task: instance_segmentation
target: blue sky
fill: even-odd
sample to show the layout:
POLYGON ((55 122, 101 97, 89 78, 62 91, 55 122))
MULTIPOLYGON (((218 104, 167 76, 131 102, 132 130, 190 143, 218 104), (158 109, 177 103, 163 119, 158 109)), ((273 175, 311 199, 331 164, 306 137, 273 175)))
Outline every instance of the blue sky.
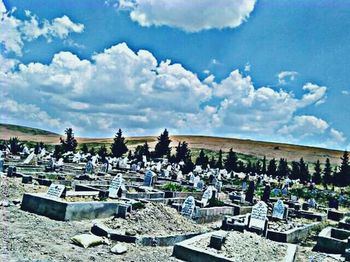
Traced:
POLYGON ((350 3, 346 1, 303 1, 233 0, 203 1, 99 0, 53 1, 37 0, 26 1, 6 0, 0 6, 2 17, 0 28, 1 56, 1 68, 0 83, 3 94, 1 121, 44 128, 61 132, 68 126, 73 126, 78 136, 111 136, 119 126, 128 135, 158 134, 160 130, 166 127, 174 134, 194 134, 226 136, 312 145, 343 149, 349 147, 350 119, 350 88, 348 84, 350 40, 350 3))

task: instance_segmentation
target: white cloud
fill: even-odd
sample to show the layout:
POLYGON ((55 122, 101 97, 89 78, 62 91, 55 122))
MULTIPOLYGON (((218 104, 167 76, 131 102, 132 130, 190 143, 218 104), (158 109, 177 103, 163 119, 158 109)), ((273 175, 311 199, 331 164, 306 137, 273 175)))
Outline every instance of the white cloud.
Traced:
POLYGON ((289 82, 294 81, 296 77, 298 74, 297 72, 293 71, 283 71, 281 72, 277 75, 279 84, 282 85, 284 85, 288 83, 289 82))
MULTIPOLYGON (((0 89, 5 91, 4 97, 21 105, 36 106, 32 111, 38 110, 47 113, 41 117, 41 122, 48 123, 47 127, 56 127, 60 122, 60 129, 64 129, 64 124, 73 122, 77 129, 88 135, 99 133, 103 135, 110 134, 117 128, 121 127, 127 131, 129 135, 137 135, 154 133, 165 127, 170 128, 173 133, 190 133, 238 136, 263 139, 282 140, 287 137, 303 143, 303 138, 341 141, 340 135, 333 131, 327 122, 314 116, 298 116, 298 110, 317 103, 325 98, 327 88, 309 83, 303 87, 304 93, 299 99, 292 93, 267 87, 255 87, 250 76, 244 76, 237 70, 232 71, 228 77, 220 81, 215 81, 215 76, 211 74, 201 81, 196 74, 186 69, 180 64, 173 64, 169 60, 158 62, 152 54, 145 50, 133 51, 123 42, 92 56, 90 60, 81 59, 73 53, 63 52, 55 54, 51 62, 47 64, 36 63, 22 64, 9 60, 8 70, 0 73, 0 89), (49 118, 54 120, 51 124, 49 118)), ((27 119, 28 115, 23 111, 10 111, 3 106, 2 113, 20 119, 27 119)))
POLYGON ((246 72, 250 72, 251 68, 251 65, 248 63, 247 62, 244 68, 245 73, 246 72))
POLYGON ((341 93, 344 95, 350 95, 350 91, 346 90, 342 90, 341 93))
POLYGON ((39 20, 38 16, 32 15, 28 9, 25 13, 28 19, 22 20, 16 18, 12 12, 7 12, 2 0, 0 0, 0 43, 3 44, 7 52, 12 52, 19 56, 22 54, 22 50, 25 41, 32 41, 40 37, 45 37, 49 42, 53 38, 66 39, 70 33, 82 33, 85 25, 73 23, 68 16, 64 16, 53 19, 51 22, 47 20, 39 20))
POLYGON ((255 6, 256 0, 197 0, 193 1, 179 0, 156 0, 119 0, 119 4, 114 4, 118 9, 130 11, 130 18, 134 21, 145 27, 154 26, 168 26, 178 28, 188 32, 198 32, 198 31, 211 29, 236 28, 248 19, 255 6))
POLYGON ((335 142, 337 144, 341 144, 345 142, 346 140, 346 139, 345 135, 341 132, 333 128, 331 128, 330 131, 331 138, 330 139, 331 142, 335 142))

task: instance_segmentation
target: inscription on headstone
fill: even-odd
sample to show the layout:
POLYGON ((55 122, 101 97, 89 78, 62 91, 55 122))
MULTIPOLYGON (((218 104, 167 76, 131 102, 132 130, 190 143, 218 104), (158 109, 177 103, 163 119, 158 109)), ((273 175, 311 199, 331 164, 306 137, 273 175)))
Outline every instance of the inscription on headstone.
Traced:
POLYGON ((283 219, 284 217, 285 206, 282 200, 279 199, 275 204, 274 203, 272 217, 278 218, 279 219, 283 219))
POLYGON ((53 197, 60 198, 63 194, 65 190, 65 186, 64 185, 52 184, 51 184, 49 188, 47 193, 46 194, 51 197, 53 197))
POLYGON ((191 218, 193 215, 194 210, 195 206, 195 200, 193 196, 188 196, 190 197, 187 197, 182 206, 181 214, 183 215, 191 218))
POLYGON ((264 230, 265 226, 265 221, 267 217, 267 212, 268 210, 266 202, 260 201, 255 205, 254 205, 252 209, 251 216, 249 224, 249 227, 252 227, 264 230))
POLYGON ((115 178, 111 181, 111 183, 109 187, 109 197, 113 198, 117 198, 118 196, 118 192, 122 185, 123 180, 122 175, 123 174, 117 174, 115 178))

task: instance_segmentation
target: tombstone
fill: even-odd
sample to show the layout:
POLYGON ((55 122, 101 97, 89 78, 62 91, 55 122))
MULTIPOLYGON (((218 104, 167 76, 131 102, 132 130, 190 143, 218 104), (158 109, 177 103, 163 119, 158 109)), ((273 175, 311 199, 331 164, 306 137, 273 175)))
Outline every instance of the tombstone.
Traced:
POLYGON ((255 205, 254 205, 252 209, 249 223, 248 227, 251 228, 261 229, 263 232, 265 229, 266 220, 267 216, 268 208, 266 203, 262 201, 260 201, 255 205))
POLYGON ((153 178, 153 172, 149 170, 147 171, 146 172, 144 176, 144 186, 150 187, 152 186, 153 178))
POLYGON ((310 208, 316 208, 317 204, 315 199, 313 198, 312 198, 308 200, 308 204, 310 208))
POLYGON ((190 197, 187 197, 182 206, 181 213, 182 215, 187 217, 192 218, 195 206, 195 200, 193 196, 188 196, 190 197))
POLYGON ((283 219, 284 218, 285 206, 282 200, 280 199, 274 204, 273 209, 272 217, 280 219, 283 219))
POLYGON ((213 195, 213 191, 212 186, 209 186, 205 191, 203 194, 201 201, 204 205, 205 206, 207 205, 209 200, 211 199, 213 195))
POLYGON ((189 177, 189 181, 190 183, 194 183, 195 176, 194 175, 192 172, 190 172, 189 177))
POLYGON ((282 196, 287 196, 288 194, 288 187, 283 187, 283 189, 281 191, 282 196))
POLYGON ((108 171, 108 163, 103 163, 100 168, 100 172, 105 173, 108 171))
POLYGON ((63 196, 64 196, 65 191, 66 189, 64 185, 52 184, 49 187, 48 192, 46 194, 47 196, 52 197, 59 198, 63 196))
POLYGON ((272 191, 273 195, 275 196, 279 196, 281 194, 281 190, 278 188, 274 188, 272 191))
POLYGON ((253 203, 254 194, 255 188, 254 181, 250 181, 248 189, 246 194, 245 199, 248 202, 253 203))
POLYGON ((215 185, 215 187, 219 194, 220 193, 221 193, 223 183, 221 181, 217 181, 215 185))
POLYGON ((142 161, 143 163, 147 163, 147 157, 144 155, 142 155, 142 161))
POLYGON ((195 187, 199 190, 203 190, 204 186, 204 182, 201 180, 197 183, 197 187, 195 187))
POLYGON ((12 177, 14 174, 15 172, 16 174, 16 168, 11 166, 10 165, 7 169, 7 175, 8 177, 12 177))
POLYGON ((4 170, 4 159, 0 159, 0 172, 3 172, 4 170))
POLYGON ((132 164, 131 166, 131 170, 135 172, 137 171, 137 165, 136 164, 132 164))
POLYGON ((33 161, 35 153, 34 155, 34 152, 33 152, 31 153, 30 153, 24 161, 23 164, 29 164, 33 161))
POLYGON ((242 183, 242 190, 245 191, 247 187, 247 184, 244 180, 242 183))
POLYGON ((92 161, 90 160, 86 163, 85 168, 85 173, 89 173, 88 174, 92 173, 93 167, 92 161))
POLYGON ((298 200, 297 196, 293 195, 292 194, 290 198, 292 202, 298 202, 298 200))
POLYGON ((337 210, 339 209, 339 200, 335 198, 331 198, 329 201, 329 205, 328 203, 329 208, 333 208, 337 210))
POLYGON ((261 200, 265 202, 269 202, 270 198, 270 196, 271 190, 270 185, 266 185, 264 190, 263 195, 261 200))
POLYGON ((111 183, 108 190, 109 192, 109 197, 112 198, 116 198, 118 197, 118 193, 122 185, 123 181, 122 174, 120 174, 120 173, 116 175, 111 182, 111 183))
POLYGON ((193 185, 196 189, 199 181, 200 183, 200 177, 198 176, 197 175, 194 179, 193 184, 195 185, 193 185))

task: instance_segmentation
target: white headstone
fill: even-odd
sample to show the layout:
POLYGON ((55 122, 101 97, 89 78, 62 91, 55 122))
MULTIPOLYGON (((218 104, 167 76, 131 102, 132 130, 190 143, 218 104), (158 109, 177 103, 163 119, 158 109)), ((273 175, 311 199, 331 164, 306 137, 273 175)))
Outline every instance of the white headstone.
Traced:
POLYGON ((203 194, 201 202, 205 205, 203 206, 206 206, 208 202, 212 197, 213 191, 211 186, 209 186, 205 191, 203 194))
POLYGON ((118 192, 122 185, 123 181, 122 174, 118 173, 113 179, 109 187, 109 197, 113 198, 117 198, 118 196, 118 192))
POLYGON ((250 219, 249 225, 250 229, 252 227, 264 230, 265 228, 265 220, 266 222, 268 208, 266 203, 262 201, 260 201, 255 205, 253 206, 250 219))
POLYGON ((197 185, 200 180, 200 177, 198 176, 196 176, 193 181, 194 185, 193 185, 196 189, 197 187, 197 185))
POLYGON ((280 199, 274 204, 273 209, 272 217, 278 218, 279 219, 283 219, 284 217, 285 206, 282 200, 280 199))
POLYGON ((190 197, 187 197, 182 206, 181 214, 183 215, 191 218, 192 217, 195 206, 195 200, 193 196, 188 196, 190 197))
POLYGON ((33 151, 32 153, 28 155, 26 159, 24 160, 23 164, 30 164, 33 159, 35 154, 34 153, 33 151))
POLYGON ((59 198, 61 197, 65 189, 65 186, 63 185, 55 184, 51 184, 49 188, 47 194, 46 192, 47 196, 59 198))

